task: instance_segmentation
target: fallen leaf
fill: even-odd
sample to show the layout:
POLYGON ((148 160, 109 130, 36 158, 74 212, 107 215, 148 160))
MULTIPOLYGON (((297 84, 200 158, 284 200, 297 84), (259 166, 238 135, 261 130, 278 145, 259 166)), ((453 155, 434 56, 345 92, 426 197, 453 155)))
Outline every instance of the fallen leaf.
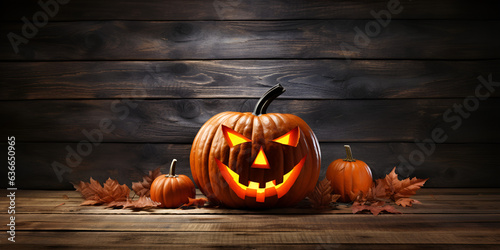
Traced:
POLYGON ((126 201, 113 201, 107 204, 106 207, 109 208, 121 208, 126 205, 128 200, 126 201))
POLYGON ((104 194, 101 198, 104 202, 105 203, 109 203, 115 201, 125 201, 129 198, 130 190, 125 184, 121 185, 115 180, 108 178, 108 180, 104 183, 103 194, 104 194))
POLYGON ((64 201, 63 203, 61 203, 55 206, 56 207, 58 207, 66 204, 65 203, 64 201))
POLYGON ((63 199, 68 200, 70 198, 66 195, 63 195, 62 197, 63 199))
POLYGON ((333 188, 332 190, 331 182, 327 179, 326 178, 317 183, 315 188, 314 191, 309 194, 308 197, 312 204, 312 208, 320 209, 329 207, 330 203, 334 202, 333 199, 337 200, 340 196, 338 198, 337 196, 333 197, 331 193, 332 193, 333 188))
POLYGON ((384 212, 396 214, 402 214, 392 206, 390 205, 385 205, 385 202, 381 201, 383 202, 376 202, 368 204, 369 203, 354 202, 352 206, 351 207, 352 213, 354 214, 366 211, 371 213, 376 216, 382 212, 384 212))
POLYGON ((338 201, 337 200, 342 196, 339 194, 334 194, 332 195, 331 196, 331 201, 329 202, 333 203, 338 201))
POLYGON ((143 196, 141 196, 138 200, 134 200, 134 201, 127 200, 126 204, 123 207, 123 209, 130 208, 130 209, 139 210, 145 210, 158 207, 161 203, 160 202, 152 201, 149 197, 143 196))
POLYGON ((413 205, 414 204, 420 204, 422 203, 417 200, 409 198, 400 198, 395 201, 396 204, 399 205, 403 207, 409 207, 413 205))
POLYGON ((400 181, 399 189, 395 189, 395 193, 393 196, 395 201, 396 200, 402 198, 406 198, 411 197, 411 196, 416 194, 416 191, 422 187, 428 179, 419 179, 415 177, 411 179, 407 178, 402 181, 400 181))
POLYGON ((125 184, 121 185, 115 180, 109 179, 104 183, 104 187, 101 186, 99 182, 91 178, 89 183, 81 181, 78 185, 74 185, 76 191, 80 192, 85 200, 80 205, 84 206, 89 205, 96 205, 107 204, 111 203, 115 201, 127 201, 130 191, 130 190, 125 184))
POLYGON ((206 198, 192 198, 188 197, 188 203, 182 205, 180 208, 184 208, 193 207, 195 206, 199 208, 203 207, 208 201, 208 199, 206 198))
MULTIPOLYGON (((415 192, 422 187, 428 179, 420 179, 413 177, 412 179, 408 178, 400 181, 397 174, 395 172, 395 168, 393 168, 391 172, 384 178, 376 181, 377 185, 380 185, 380 190, 377 191, 378 198, 387 197, 394 201, 396 201, 402 198, 408 198, 417 193, 415 192), (385 195, 384 195, 381 188, 385 188, 385 195)), ((399 203, 409 206, 413 204, 418 204, 414 202, 402 201, 399 203)))
POLYGON ((95 180, 92 178, 90 178, 90 182, 88 183, 82 181, 78 184, 74 186, 76 190, 76 191, 80 192, 82 196, 82 197, 86 200, 79 205, 99 205, 103 203, 100 199, 100 195, 98 194, 102 193, 102 189, 103 189, 99 182, 95 180))
POLYGON ((371 192, 372 190, 372 195, 374 198, 389 199, 390 197, 390 192, 387 191, 391 189, 383 179, 379 179, 374 182, 371 192))
POLYGON ((140 182, 132 182, 132 188, 137 195, 140 196, 145 196, 150 197, 150 189, 151 185, 155 178, 161 175, 160 168, 158 168, 151 171, 149 171, 149 175, 143 176, 143 180, 140 182))

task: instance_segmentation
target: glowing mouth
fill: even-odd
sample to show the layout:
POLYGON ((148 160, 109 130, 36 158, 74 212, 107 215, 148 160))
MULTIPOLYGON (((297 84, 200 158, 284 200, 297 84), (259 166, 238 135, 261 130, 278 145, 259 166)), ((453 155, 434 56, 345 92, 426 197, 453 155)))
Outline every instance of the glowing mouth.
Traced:
POLYGON ((216 158, 215 159, 222 175, 225 180, 231 188, 237 195, 240 199, 245 199, 246 196, 251 197, 255 197, 257 202, 264 202, 266 197, 271 197, 275 195, 279 198, 283 196, 288 192, 295 182, 298 177, 305 162, 307 156, 304 156, 300 162, 290 171, 287 174, 283 175, 283 182, 277 185, 275 180, 269 181, 265 183, 265 188, 259 188, 259 183, 250 181, 247 187, 239 182, 239 175, 233 171, 228 167, 216 158))

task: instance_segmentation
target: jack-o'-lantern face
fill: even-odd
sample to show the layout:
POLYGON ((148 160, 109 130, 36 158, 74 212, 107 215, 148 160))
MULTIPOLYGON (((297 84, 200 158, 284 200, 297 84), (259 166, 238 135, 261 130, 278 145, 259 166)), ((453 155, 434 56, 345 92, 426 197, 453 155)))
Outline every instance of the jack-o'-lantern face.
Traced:
MULTIPOLYGON (((247 185, 240 183, 240 175, 232 170, 218 159, 215 158, 220 171, 223 177, 231 189, 236 193, 239 198, 244 199, 247 197, 255 197, 257 202, 265 202, 265 198, 268 197, 276 196, 280 198, 286 194, 294 184, 301 171, 307 156, 306 154, 290 171, 282 176, 282 182, 277 184, 275 179, 265 182, 264 187, 260 188, 264 184, 249 180, 247 185)), ((251 143, 252 141, 239 133, 223 125, 221 125, 224 137, 227 143, 231 148, 243 143, 251 143)), ((271 141, 271 143, 276 143, 291 147, 297 147, 300 136, 300 130, 298 126, 287 133, 271 141)), ((269 162, 262 146, 261 146, 257 154, 250 167, 256 169, 271 169, 269 162)))
POLYGON ((266 113, 267 107, 274 98, 285 91, 280 85, 276 85, 263 96, 258 102, 254 112, 222 112, 212 117, 201 127, 192 144, 190 159, 192 176, 197 186, 211 202, 234 208, 254 208, 285 207, 294 205, 306 197, 314 188, 318 179, 320 170, 320 153, 318 140, 309 126, 301 119, 295 115, 283 113, 266 113))

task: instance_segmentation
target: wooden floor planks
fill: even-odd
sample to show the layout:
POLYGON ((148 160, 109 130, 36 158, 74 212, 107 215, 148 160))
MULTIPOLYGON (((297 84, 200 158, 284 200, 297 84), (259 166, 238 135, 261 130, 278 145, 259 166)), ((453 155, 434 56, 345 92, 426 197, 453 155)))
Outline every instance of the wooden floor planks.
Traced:
MULTIPOLYGON (((118 209, 107 209, 102 206, 87 207, 79 205, 83 198, 75 191, 16 190, 16 247, 63 247, 74 248, 161 247, 169 245, 169 249, 184 249, 188 247, 200 249, 223 248, 237 248, 280 249, 293 247, 295 249, 331 249, 344 248, 357 249, 364 248, 377 249, 404 248, 409 249, 422 248, 431 249, 440 248, 469 249, 475 247, 494 249, 500 247, 500 189, 448 189, 424 188, 414 197, 423 203, 410 208, 396 207, 404 214, 384 214, 377 216, 366 214, 352 214, 348 204, 341 204, 332 210, 315 210, 307 208, 270 209, 257 211, 216 208, 186 209, 155 209, 148 211, 137 211, 118 209)), ((10 215, 0 214, 0 221, 8 221, 10 215)), ((6 199, 1 199, 0 207, 7 207, 8 203, 6 199)), ((7 196, 7 190, 1 190, 0 195, 7 196)), ((0 246, 7 245, 6 241, 0 241, 0 246)))
POLYGON ((493 244, 498 243, 500 233, 496 232, 404 232, 368 231, 336 231, 324 230, 316 232, 254 232, 250 233, 242 232, 206 232, 200 233, 190 232, 80 232, 55 231, 41 232, 30 231, 26 232, 19 232, 19 238, 28 238, 27 246, 39 246, 78 247, 91 246, 136 247, 148 246, 153 247, 160 247, 169 244, 183 245, 187 247, 209 246, 213 247, 238 246, 278 246, 294 244, 309 244, 313 245, 332 244, 405 244, 415 245, 423 243, 428 244, 455 244, 472 245, 493 244))

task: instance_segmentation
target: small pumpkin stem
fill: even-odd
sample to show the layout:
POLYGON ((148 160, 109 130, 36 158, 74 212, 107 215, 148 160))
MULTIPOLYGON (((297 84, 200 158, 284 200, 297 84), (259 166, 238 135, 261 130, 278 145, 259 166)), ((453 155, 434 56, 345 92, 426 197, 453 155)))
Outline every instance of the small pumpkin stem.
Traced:
POLYGON ((271 102, 286 91, 279 83, 278 84, 274 86, 265 93, 259 100, 256 105, 254 109, 253 114, 257 116, 264 114, 266 114, 267 109, 271 102))
POLYGON ((344 161, 353 162, 357 161, 353 158, 351 149, 349 145, 344 145, 346 151, 347 157, 348 158, 344 159, 344 161))
POLYGON ((175 159, 173 159, 171 163, 171 164, 168 176, 171 177, 175 177, 175 169, 177 160, 175 159))

